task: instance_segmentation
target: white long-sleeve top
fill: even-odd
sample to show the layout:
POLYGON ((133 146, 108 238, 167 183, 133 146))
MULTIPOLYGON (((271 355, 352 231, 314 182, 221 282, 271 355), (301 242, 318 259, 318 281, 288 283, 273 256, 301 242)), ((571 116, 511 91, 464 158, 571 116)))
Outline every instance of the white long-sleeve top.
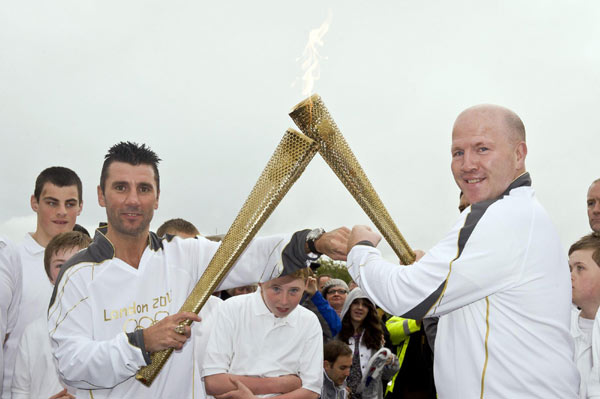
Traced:
MULTIPOLYGON (((144 252, 137 270, 114 256, 113 246, 103 233, 103 229, 98 229, 92 245, 69 260, 57 283, 48 315, 49 334, 61 377, 67 384, 78 388, 77 397, 112 398, 196 398, 199 387, 194 380, 194 335, 187 341, 182 350, 175 351, 151 385, 147 387, 133 378, 137 371, 146 364, 141 349, 130 344, 126 334, 140 328, 146 328, 165 317, 177 313, 214 254, 219 244, 200 237, 196 239, 160 238, 150 232, 149 243, 144 252)), ((250 244, 219 288, 225 289, 271 279, 278 276, 283 269, 282 252, 289 240, 290 236, 257 238, 250 244)))
POLYGON ((35 241, 30 233, 26 233, 23 241, 16 246, 19 258, 19 265, 22 271, 22 298, 18 313, 19 313, 14 329, 9 338, 5 344, 4 386, 3 399, 10 398, 12 375, 18 346, 25 327, 38 318, 46 315, 49 302, 53 287, 45 271, 43 262, 44 248, 35 241))
POLYGON ((51 350, 46 317, 41 317, 28 325, 25 329, 20 341, 18 349, 13 373, 12 386, 12 399, 48 398, 57 394, 65 388, 60 382, 51 350))
POLYGON ((579 399, 587 399, 587 386, 590 375, 590 371, 592 367, 592 336, 594 320, 581 319, 580 314, 582 312, 575 307, 572 307, 571 312, 571 324, 570 331, 575 343, 574 360, 580 375, 580 384, 579 399), (589 331, 581 327, 587 324, 589 325, 589 331))
POLYGON ((557 233, 545 211, 535 198, 528 173, 515 180, 501 199, 474 204, 465 210, 447 235, 419 261, 406 268, 384 261, 377 249, 363 245, 355 246, 347 257, 351 276, 373 300, 389 313, 415 319, 431 316, 440 316, 437 335, 434 371, 437 392, 441 398, 576 398, 579 385, 578 373, 573 360, 573 345, 569 330, 571 298, 571 286, 567 259, 557 233))
MULTIPOLYGON (((22 289, 22 270, 20 260, 16 250, 10 242, 0 236, 0 338, 3 344, 6 334, 12 334, 15 327, 21 301, 22 289)), ((4 354, 4 345, 0 345, 0 395, 3 394, 4 354)), ((10 389, 10 383, 7 388, 10 389)))

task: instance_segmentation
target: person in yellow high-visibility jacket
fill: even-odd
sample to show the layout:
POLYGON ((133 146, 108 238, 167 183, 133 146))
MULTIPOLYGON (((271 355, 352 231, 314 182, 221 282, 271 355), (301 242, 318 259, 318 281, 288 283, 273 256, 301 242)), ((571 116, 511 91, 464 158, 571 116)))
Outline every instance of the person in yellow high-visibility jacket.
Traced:
POLYGON ((393 316, 386 321, 386 327, 389 332, 391 342, 395 346, 400 365, 400 370, 392 378, 388 384, 385 394, 387 398, 401 399, 416 398, 435 398, 435 391, 433 383, 431 352, 426 341, 421 321, 393 316), (395 385, 398 380, 399 386, 395 385))

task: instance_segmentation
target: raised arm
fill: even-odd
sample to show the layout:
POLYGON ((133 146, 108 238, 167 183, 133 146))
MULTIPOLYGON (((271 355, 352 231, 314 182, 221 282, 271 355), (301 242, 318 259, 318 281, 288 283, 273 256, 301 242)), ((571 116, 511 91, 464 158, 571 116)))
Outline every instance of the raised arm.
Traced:
MULTIPOLYGON (((315 290, 313 294, 310 299, 316 307, 327 323, 331 332, 332 336, 336 336, 341 329, 341 322, 340 318, 337 313, 329 304, 318 290, 315 290)), ((315 282, 316 285, 316 279, 315 282)))
MULTIPOLYGON (((290 235, 284 235, 255 238, 243 252, 234 266, 220 285, 220 290, 266 281, 281 276, 291 274, 300 269, 308 267, 322 253, 334 259, 345 259, 349 229, 343 227, 325 233, 314 242, 316 249, 319 253, 311 253, 307 243, 307 236, 311 230, 303 230, 290 235)), ((210 262, 218 247, 218 243, 211 242, 200 237, 197 243, 201 248, 198 255, 196 255, 199 267, 196 271, 196 280, 200 277, 210 262)), ((193 245, 189 241, 187 245, 193 245)))
POLYGON ((376 303, 389 313, 403 317, 418 320, 428 316, 445 314, 476 301, 513 284, 521 273, 526 254, 520 242, 526 241, 529 230, 525 228, 518 229, 514 226, 527 226, 527 224, 514 218, 507 218, 490 207, 487 213, 485 222, 480 229, 469 230, 469 220, 460 219, 446 236, 417 262, 407 267, 399 266, 383 259, 379 250, 369 245, 368 241, 378 241, 376 232, 365 232, 363 227, 357 226, 349 240, 348 268, 351 276, 376 303))

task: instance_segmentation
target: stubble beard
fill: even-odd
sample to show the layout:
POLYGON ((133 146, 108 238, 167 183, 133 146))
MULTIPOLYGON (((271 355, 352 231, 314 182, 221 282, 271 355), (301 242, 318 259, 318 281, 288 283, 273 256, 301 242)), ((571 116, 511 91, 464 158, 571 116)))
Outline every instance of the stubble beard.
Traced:
POLYGON ((142 222, 136 227, 127 227, 121 220, 118 214, 114 214, 113 212, 107 212, 108 222, 112 230, 122 235, 125 235, 131 237, 138 237, 143 234, 147 234, 149 230, 149 226, 152 219, 152 214, 148 217, 144 216, 142 222))

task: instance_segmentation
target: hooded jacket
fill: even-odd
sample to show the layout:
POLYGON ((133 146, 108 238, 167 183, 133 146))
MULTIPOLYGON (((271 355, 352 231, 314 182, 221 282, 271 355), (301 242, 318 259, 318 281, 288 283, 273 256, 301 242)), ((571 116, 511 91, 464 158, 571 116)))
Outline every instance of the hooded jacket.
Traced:
MULTIPOLYGON (((397 373, 400 367, 398 359, 395 355, 393 360, 389 365, 384 366, 383 371, 379 376, 379 380, 374 386, 378 387, 374 393, 373 391, 373 396, 366 396, 363 391, 362 399, 383 399, 383 386, 381 382, 382 379, 387 380, 391 379, 393 375, 397 373)), ((373 302, 361 289, 357 287, 350 292, 347 297, 341 312, 341 319, 343 320, 351 305, 356 299, 364 298, 371 302, 375 309, 375 305, 373 302)), ((372 350, 367 348, 362 341, 362 334, 361 334, 359 346, 359 350, 361 354, 361 369, 366 373, 366 367, 369 360, 378 350, 372 350)), ((350 337, 348 342, 351 349, 354 349, 354 338, 350 337)))

